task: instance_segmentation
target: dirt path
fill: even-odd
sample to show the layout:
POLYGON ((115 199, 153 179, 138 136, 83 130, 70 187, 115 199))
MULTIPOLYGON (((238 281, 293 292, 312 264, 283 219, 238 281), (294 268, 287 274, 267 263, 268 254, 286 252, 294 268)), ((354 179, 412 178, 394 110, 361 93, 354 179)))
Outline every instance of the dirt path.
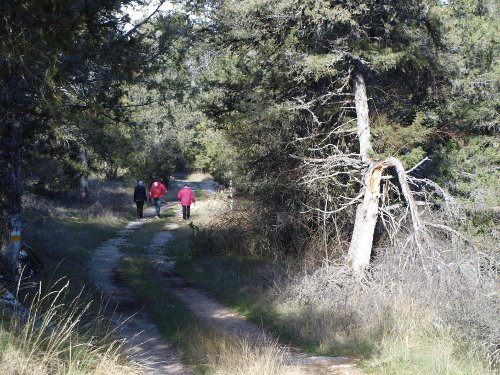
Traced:
MULTIPOLYGON (((125 348, 133 360, 146 366, 145 374, 190 374, 189 370, 181 362, 172 346, 163 339, 142 305, 135 299, 133 295, 115 276, 122 256, 120 249, 127 241, 128 236, 143 225, 147 220, 132 222, 114 238, 108 241, 95 251, 90 262, 90 273, 95 284, 109 301, 110 307, 117 309, 113 320, 119 325, 118 336, 126 340, 125 348)), ((241 316, 209 296, 203 291, 190 285, 176 273, 175 266, 164 253, 165 246, 173 237, 172 231, 182 225, 182 218, 179 212, 176 216, 161 232, 157 233, 146 250, 151 263, 160 271, 166 287, 181 300, 188 309, 202 324, 230 335, 237 335, 245 337, 255 343, 268 343, 275 340, 260 327, 247 321, 241 316)), ((287 362, 290 375, 363 375, 353 359, 341 357, 310 357, 288 346, 288 355, 287 362)), ((209 180, 199 184, 189 183, 208 192, 215 187, 209 180)), ((154 212, 150 207, 144 214, 152 216, 154 212)), ((171 207, 175 203, 169 203, 164 209, 171 207)), ((178 181, 177 185, 182 185, 182 181, 178 181)))
MULTIPOLYGON (((176 295, 197 319, 206 326, 228 334, 242 336, 257 344, 265 344, 275 340, 259 326, 249 322, 243 317, 209 296, 203 291, 192 286, 177 274, 174 264, 165 253, 165 248, 167 244, 173 237, 172 231, 174 231, 182 225, 182 217, 180 210, 171 222, 165 226, 164 231, 157 234, 148 248, 147 253, 153 264, 160 272, 166 285, 172 293, 176 295)), ((352 358, 340 357, 320 357, 308 356, 300 351, 285 344, 288 348, 289 375, 364 375, 352 358)))
MULTIPOLYGON (((94 251, 89 264, 89 271, 91 278, 98 289, 102 292, 105 299, 108 303, 108 310, 112 315, 112 320, 117 328, 117 337, 124 340, 124 346, 127 353, 133 361, 144 366, 143 374, 160 375, 177 375, 190 374, 189 370, 182 363, 172 345, 163 339, 155 325, 149 317, 144 306, 138 302, 130 291, 121 283, 116 280, 116 273, 123 255, 119 249, 127 242, 127 237, 133 232, 141 227, 147 220, 130 222, 124 229, 119 232, 115 238, 109 240, 94 251)), ((145 212, 146 217, 154 215, 154 208, 148 208, 145 212)), ((168 209, 168 205, 162 209, 168 209)))

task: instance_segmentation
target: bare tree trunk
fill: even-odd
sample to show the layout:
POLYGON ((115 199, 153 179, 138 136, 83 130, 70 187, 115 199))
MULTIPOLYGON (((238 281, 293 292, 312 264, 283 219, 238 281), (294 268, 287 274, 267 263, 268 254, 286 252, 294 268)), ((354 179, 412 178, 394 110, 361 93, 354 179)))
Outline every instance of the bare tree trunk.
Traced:
POLYGON ((357 208, 353 232, 348 253, 347 264, 357 272, 361 271, 369 265, 375 229, 379 213, 380 193, 380 187, 383 174, 387 168, 394 167, 397 173, 399 184, 410 211, 415 233, 419 230, 420 224, 414 200, 407 182, 406 174, 403 165, 398 159, 390 157, 381 162, 372 162, 370 155, 372 148, 370 140, 370 131, 368 105, 365 82, 361 73, 357 72, 354 78, 354 92, 357 121, 357 133, 359 140, 361 160, 369 165, 363 179, 363 200, 357 208))
POLYGON ((356 72, 354 79, 354 94, 356 111, 357 121, 357 133, 359 141, 361 160, 365 163, 371 163, 370 154, 372 151, 370 136, 369 113, 365 82, 363 76, 360 72, 356 72))
MULTIPOLYGON (((347 262, 348 266, 356 270, 363 268, 369 263, 372 246, 375 227, 377 221, 379 200, 380 183, 382 175, 383 169, 374 167, 372 164, 368 169, 363 180, 364 197, 362 202, 357 208, 354 226, 349 249, 347 262)), ((366 92, 366 85, 362 74, 358 70, 355 74, 353 82, 354 88, 354 94, 357 122, 357 133, 359 141, 360 155, 363 162, 368 164, 372 163, 370 156, 372 149, 370 138, 370 131, 368 102, 366 92)))
POLYGON ((22 136, 23 130, 22 122, 17 119, 4 118, 1 131, 0 172, 0 202, 1 208, 0 231, 0 272, 3 277, 3 281, 9 284, 14 284, 18 280, 19 274, 19 254, 21 247, 21 202, 22 188, 20 172, 21 165, 22 136))
POLYGON ((364 197, 362 203, 358 205, 356 213, 355 222, 348 253, 347 265, 357 271, 364 268, 369 264, 373 241, 375 227, 377 222, 378 214, 380 191, 380 185, 383 169, 381 166, 371 166, 364 176, 364 197))
POLYGON ((372 164, 364 176, 364 195, 363 202, 359 205, 357 209, 354 228, 348 254, 347 264, 357 272, 365 268, 369 265, 375 228, 379 213, 380 187, 383 173, 390 167, 395 168, 401 190, 410 211, 414 232, 417 233, 420 228, 420 222, 414 200, 408 184, 405 171, 401 162, 397 158, 390 157, 383 161, 372 164))
POLYGON ((84 147, 82 148, 79 155, 80 161, 82 165, 82 172, 80 176, 79 183, 79 197, 81 201, 85 201, 89 198, 88 175, 88 154, 84 147))

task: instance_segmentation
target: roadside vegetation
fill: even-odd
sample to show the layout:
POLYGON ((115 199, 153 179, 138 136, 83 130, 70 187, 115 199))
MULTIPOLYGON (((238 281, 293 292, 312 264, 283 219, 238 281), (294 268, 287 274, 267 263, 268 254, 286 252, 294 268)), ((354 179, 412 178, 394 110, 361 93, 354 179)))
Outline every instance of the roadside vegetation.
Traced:
POLYGON ((63 281, 54 285, 53 290, 48 292, 34 291, 35 295, 26 297, 27 306, 19 305, 12 308, 3 308, 0 329, 0 374, 26 374, 47 375, 60 374, 101 375, 138 374, 140 368, 122 355, 122 343, 114 338, 114 332, 102 315, 91 311, 92 301, 82 294, 72 300, 68 295, 68 284, 63 281))
MULTIPOLYGON (((122 249, 130 255, 123 258, 121 262, 120 275, 128 286, 132 289, 137 299, 146 306, 151 317, 164 337, 174 344, 181 355, 185 363, 189 365, 195 374, 230 375, 238 374, 245 375, 256 374, 277 375, 286 374, 284 361, 285 355, 284 349, 274 342, 267 342, 255 343, 242 336, 233 336, 217 331, 198 322, 180 301, 166 287, 158 270, 154 268, 144 251, 150 243, 154 233, 158 233, 158 226, 163 226, 173 215, 167 215, 166 219, 156 220, 145 224, 145 228, 132 234, 129 241, 122 249)), ((173 243, 181 253, 189 254, 191 240, 189 227, 179 228, 182 239, 178 236, 173 243)))
POLYGON ((86 268, 92 251, 103 242, 113 236, 134 217, 133 204, 131 196, 132 184, 119 181, 107 181, 97 178, 90 180, 90 187, 93 192, 88 201, 83 204, 75 198, 75 192, 62 193, 49 195, 26 193, 24 197, 24 208, 27 230, 24 237, 25 243, 30 245, 33 254, 42 261, 44 269, 43 285, 50 284, 61 278, 66 278, 70 283, 69 289, 74 296, 80 293, 81 285, 85 285, 90 293, 92 287, 89 283, 86 268))
POLYGON ((105 303, 89 282, 87 266, 92 250, 111 237, 134 217, 129 183, 92 179, 90 183, 93 193, 86 205, 75 201, 74 194, 37 195, 30 193, 24 194, 24 206, 27 232, 24 241, 29 244, 30 267, 34 266, 38 274, 28 277, 17 295, 19 304, 1 304, 0 347, 0 374, 82 374, 92 374, 111 375, 139 373, 139 367, 125 358, 122 351, 122 343, 114 339, 114 329, 104 317, 105 303))
POLYGON ((312 268, 307 262, 286 257, 271 259, 253 251, 252 242, 259 237, 246 205, 235 203, 236 210, 231 212, 226 197, 219 194, 211 197, 199 207, 193 225, 181 227, 168 245, 167 252, 176 262, 177 270, 189 281, 205 288, 248 318, 315 355, 356 356, 362 359, 365 370, 386 374, 494 374, 498 354, 495 343, 498 339, 495 294, 496 273, 495 269, 475 271, 474 263, 482 261, 476 252, 465 252, 463 247, 459 258, 449 258, 449 264, 441 268, 439 273, 430 278, 419 260, 406 260, 412 263, 406 271, 401 271, 401 258, 387 255, 379 258, 365 279, 358 280, 334 263, 312 268))

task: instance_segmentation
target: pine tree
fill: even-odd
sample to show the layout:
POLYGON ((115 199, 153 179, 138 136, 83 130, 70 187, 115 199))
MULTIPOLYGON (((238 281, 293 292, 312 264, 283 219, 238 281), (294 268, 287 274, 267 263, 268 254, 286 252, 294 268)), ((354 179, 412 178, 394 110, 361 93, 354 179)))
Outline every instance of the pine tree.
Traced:
MULTIPOLYGON (((262 1, 247 2, 223 1, 208 8, 215 11, 210 16, 214 21, 213 34, 218 56, 209 67, 204 84, 208 89, 203 97, 206 111, 228 132, 244 158, 240 180, 246 181, 250 189, 264 192, 261 196, 267 205, 279 211, 285 207, 291 216, 287 223, 301 222, 313 231, 332 222, 334 214, 340 222, 353 220, 355 198, 359 193, 365 171, 373 170, 379 161, 395 161, 387 156, 400 157, 398 168, 409 167, 421 160, 431 148, 434 108, 440 96, 435 89, 441 77, 437 51, 441 43, 441 27, 432 2, 412 1, 262 1), (371 139, 371 131, 378 133, 378 138, 371 139), (411 133, 411 139, 403 135, 411 133), (308 214, 298 214, 305 210, 308 214)), ((372 240, 361 241, 369 255, 372 240)), ((280 224, 286 238, 290 226, 280 224)), ((381 170, 392 169, 397 166, 390 162, 381 170)), ((352 227, 345 225, 340 231, 352 231, 352 227)))
POLYGON ((2 67, 0 74, 1 89, 0 98, 1 121, 0 136, 0 210, 0 268, 5 282, 15 282, 18 275, 18 256, 21 243, 22 156, 37 151, 32 146, 62 135, 74 141, 79 155, 87 155, 86 145, 82 138, 88 114, 96 111, 97 107, 89 108, 93 100, 100 108, 120 97, 120 82, 138 69, 131 56, 136 42, 133 38, 126 38, 121 31, 124 18, 119 16, 121 6, 127 1, 109 0, 100 0, 81 2, 50 0, 24 1, 4 1, 0 6, 0 63, 2 67))

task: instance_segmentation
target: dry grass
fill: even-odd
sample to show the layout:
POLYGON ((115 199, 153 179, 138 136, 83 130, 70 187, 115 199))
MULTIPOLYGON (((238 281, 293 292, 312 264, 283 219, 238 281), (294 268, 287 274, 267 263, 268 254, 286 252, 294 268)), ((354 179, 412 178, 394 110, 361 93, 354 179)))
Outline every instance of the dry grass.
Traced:
MULTIPOLYGON (((440 233, 429 233, 421 249, 390 247, 378 250, 378 255, 370 270, 362 280, 355 277, 340 263, 325 262, 319 267, 304 256, 297 262, 281 258, 273 263, 275 271, 266 273, 267 289, 256 299, 248 300, 248 304, 261 305, 260 311, 268 311, 265 320, 272 322, 273 327, 318 353, 342 355, 353 354, 365 359, 365 365, 385 374, 490 374, 498 370, 500 355, 500 331, 497 320, 500 315, 498 272, 500 266, 499 255, 496 251, 479 252, 468 243, 456 238, 451 240, 440 233)), ((207 253, 250 255, 255 253, 254 223, 247 223, 253 213, 236 204, 236 213, 225 211, 226 203, 222 200, 215 220, 208 217, 197 219, 196 224, 202 226, 198 233, 201 247, 208 249, 207 253)), ((321 249, 325 245, 308 243, 308 247, 321 249)), ((262 271, 254 277, 254 284, 260 280, 262 271)), ((260 253, 274 254, 269 247, 260 253)), ((232 269, 220 270, 229 275, 232 269)), ((259 246, 266 245, 259 237, 259 246)))
POLYGON ((198 364, 198 369, 212 375, 283 375, 288 373, 286 363, 285 365, 286 350, 275 342, 267 342, 263 340, 257 343, 253 343, 250 339, 240 336, 232 336, 204 329, 196 328, 192 328, 186 332, 185 340, 188 342, 189 357, 197 359, 198 364))
POLYGON ((397 374, 490 374, 498 363, 500 335, 498 328, 498 281, 495 268, 485 269, 478 261, 477 255, 463 248, 450 250, 446 264, 427 258, 425 272, 417 258, 403 270, 398 256, 380 257, 365 279, 360 280, 347 273, 341 266, 324 266, 313 273, 295 277, 277 293, 272 291, 270 300, 275 300, 275 308, 285 329, 326 351, 354 352, 366 358, 371 357, 368 363, 382 373, 397 374))
POLYGON ((121 353, 121 343, 112 339, 112 333, 99 316, 90 319, 87 314, 90 304, 79 297, 68 304, 64 302, 67 285, 44 295, 39 291, 31 299, 28 309, 18 307, 9 313, 4 310, 4 323, 0 328, 0 374, 34 374, 39 375, 52 374, 98 374, 107 375, 130 374, 139 374, 138 366, 125 360, 121 353))
POLYGON ((4 310, 0 334, 0 374, 103 374, 138 374, 137 367, 122 358, 121 343, 113 340, 112 333, 97 310, 85 299, 81 297, 82 285, 89 285, 86 264, 92 250, 106 239, 113 236, 127 221, 127 217, 133 212, 132 189, 126 183, 92 180, 91 185, 91 199, 84 204, 79 203, 72 195, 42 196, 26 193, 23 197, 23 239, 42 260, 46 268, 46 276, 42 285, 50 284, 52 280, 62 277, 71 281, 71 286, 66 285, 58 290, 39 291, 27 299, 28 310, 20 311, 4 310))

